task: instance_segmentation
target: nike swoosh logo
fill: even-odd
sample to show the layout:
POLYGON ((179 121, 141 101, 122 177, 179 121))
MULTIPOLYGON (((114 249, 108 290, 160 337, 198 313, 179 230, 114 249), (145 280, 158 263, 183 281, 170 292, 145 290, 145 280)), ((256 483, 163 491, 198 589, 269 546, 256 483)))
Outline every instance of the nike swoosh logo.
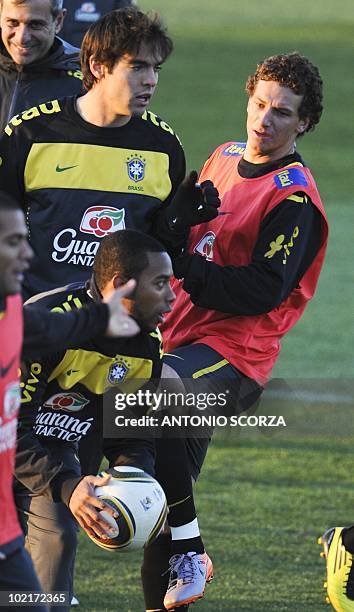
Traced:
POLYGON ((62 167, 61 168, 58 164, 56 167, 56 172, 61 172, 77 167, 77 165, 62 167))
POLYGON ((13 364, 15 360, 15 355, 6 367, 0 367, 0 378, 1 378, 5 377, 13 364))
POLYGON ((68 376, 72 375, 71 374, 79 372, 78 370, 72 370, 74 369, 67 371, 66 374, 68 376))

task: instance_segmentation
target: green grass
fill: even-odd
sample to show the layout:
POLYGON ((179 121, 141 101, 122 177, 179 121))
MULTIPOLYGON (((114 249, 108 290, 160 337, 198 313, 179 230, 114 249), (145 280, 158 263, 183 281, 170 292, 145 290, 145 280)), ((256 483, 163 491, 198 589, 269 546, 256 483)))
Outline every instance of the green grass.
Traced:
POLYGON ((283 340, 281 355, 273 372, 274 376, 289 377, 309 377, 332 378, 353 376, 353 358, 352 337, 354 318, 352 289, 354 285, 354 268, 352 264, 354 216, 354 209, 344 204, 331 204, 327 206, 330 228, 330 239, 324 267, 320 279, 317 292, 301 320, 283 340))
MULTIPOLYGON (((175 41, 175 51, 164 68, 152 109, 173 125, 184 143, 189 168, 200 168, 210 151, 224 140, 245 138, 245 105, 244 82, 258 60, 273 53, 297 49, 319 65, 325 84, 325 111, 319 127, 299 143, 299 149, 312 168, 327 208, 331 228, 329 250, 317 294, 301 321, 283 342, 282 353, 274 373, 276 377, 291 379, 290 384, 318 393, 345 393, 353 385, 337 379, 352 377, 353 285, 354 275, 352 240, 354 223, 353 188, 354 148, 352 138, 354 88, 353 63, 354 14, 349 0, 286 3, 281 0, 242 2, 238 0, 169 0, 139 0, 143 9, 156 8, 163 14, 175 41)), ((328 526, 353 523, 352 483, 354 427, 351 406, 347 404, 307 404, 299 400, 287 406, 269 400, 264 405, 265 414, 285 411, 289 425, 285 432, 274 431, 219 432, 214 440, 197 489, 197 503, 204 538, 215 563, 216 579, 208 589, 206 598, 195 606, 195 610, 215 612, 284 612, 320 612, 326 610, 323 591, 324 565, 314 540, 328 526)), ((81 601, 81 609, 114 612, 139 612, 144 610, 139 578, 140 555, 135 553, 111 555, 97 548, 81 533, 77 567, 76 593, 81 601)))
MULTIPOLYGON (((316 544, 316 539, 329 525, 350 524, 353 518, 352 501, 352 452, 354 437, 344 433, 348 424, 349 407, 337 408, 336 414, 327 406, 318 405, 307 432, 302 434, 296 426, 314 406, 282 406, 288 428, 284 431, 274 430, 265 432, 257 430, 229 431, 220 430, 215 437, 201 478, 197 486, 197 502, 204 538, 215 565, 215 581, 208 587, 206 597, 194 609, 202 611, 297 611, 320 612, 325 609, 323 584, 325 563, 319 557, 320 548, 316 544), (317 433, 316 422, 319 417, 326 422, 321 433, 317 433), (341 425, 338 430, 338 417, 341 417, 341 425), (335 428, 335 435, 328 433, 335 428)), ((140 553, 110 554, 97 548, 82 534, 78 556, 76 591, 84 610, 135 612, 144 611, 139 580, 140 553)), ((271 413, 267 405, 263 412, 271 413)))

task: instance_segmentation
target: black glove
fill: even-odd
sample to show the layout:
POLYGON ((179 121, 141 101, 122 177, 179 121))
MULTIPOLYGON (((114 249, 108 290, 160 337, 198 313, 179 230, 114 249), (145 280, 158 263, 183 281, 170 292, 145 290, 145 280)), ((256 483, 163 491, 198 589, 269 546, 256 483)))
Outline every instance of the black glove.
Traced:
POLYGON ((180 232, 192 226, 207 222, 218 216, 218 209, 220 205, 220 201, 218 191, 210 180, 206 180, 199 185, 197 182, 198 176, 196 171, 191 171, 190 173, 179 186, 173 199, 166 209, 165 214, 165 218, 169 228, 173 231, 180 232))
POLYGON ((180 279, 184 278, 186 275, 195 255, 189 254, 186 249, 177 256, 172 258, 173 271, 175 278, 180 279))

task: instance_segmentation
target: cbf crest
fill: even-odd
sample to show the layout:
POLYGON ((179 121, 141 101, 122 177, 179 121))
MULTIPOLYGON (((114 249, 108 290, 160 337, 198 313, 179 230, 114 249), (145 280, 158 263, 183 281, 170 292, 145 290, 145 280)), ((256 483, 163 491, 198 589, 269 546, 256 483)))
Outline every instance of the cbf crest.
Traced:
POLYGON ((128 158, 127 163, 127 169, 129 178, 133 181, 136 182, 142 181, 145 177, 146 160, 141 156, 133 155, 128 158))
POLYGON ((128 366, 124 361, 120 360, 112 364, 109 369, 108 378, 108 382, 113 385, 122 382, 125 378, 129 370, 128 366))

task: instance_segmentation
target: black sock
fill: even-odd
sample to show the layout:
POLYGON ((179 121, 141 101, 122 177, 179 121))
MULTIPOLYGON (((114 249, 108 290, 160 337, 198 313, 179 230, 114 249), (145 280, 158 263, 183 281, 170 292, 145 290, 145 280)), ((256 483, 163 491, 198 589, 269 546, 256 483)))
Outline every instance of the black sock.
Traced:
POLYGON ((146 609, 159 610, 165 610, 163 602, 167 589, 169 577, 168 573, 164 575, 169 566, 169 560, 171 556, 171 534, 162 534, 157 539, 144 549, 144 554, 143 563, 141 569, 141 575, 146 609))
POLYGON ((354 555, 354 526, 351 527, 343 529, 342 536, 342 541, 345 548, 348 552, 354 555))
POLYGON ((180 499, 176 498, 176 492, 172 493, 170 492, 168 501, 169 509, 168 518, 168 522, 171 527, 178 527, 189 523, 193 521, 196 517, 196 512, 194 503, 193 492, 189 495, 184 498, 180 499))
POLYGON ((179 526, 192 522, 196 517, 193 495, 192 480, 190 472, 185 440, 183 438, 173 439, 158 438, 156 441, 156 478, 164 489, 169 507, 169 512, 168 521, 171 526, 179 526))
MULTIPOLYGON (((194 503, 192 483, 189 467, 185 441, 183 438, 173 439, 163 439, 156 439, 156 449, 157 453, 156 464, 156 477, 165 491, 169 507, 168 522, 171 527, 179 527, 193 521, 196 517, 196 512, 194 503)), ((199 554, 204 553, 204 546, 200 535, 194 538, 172 541, 172 554, 181 554, 194 551, 199 554)))
MULTIPOLYGON (((154 542, 144 549, 144 557, 141 569, 141 574, 146 610, 158 610, 162 612, 166 610, 162 603, 167 590, 169 575, 167 571, 169 567, 169 560, 171 556, 171 534, 161 534, 154 542)), ((178 611, 182 612, 189 609, 189 605, 178 607, 178 611)))
POLYGON ((196 552, 197 554, 201 554, 205 551, 203 543, 201 536, 192 538, 177 540, 172 540, 171 546, 171 550, 172 554, 185 554, 189 552, 196 552))

